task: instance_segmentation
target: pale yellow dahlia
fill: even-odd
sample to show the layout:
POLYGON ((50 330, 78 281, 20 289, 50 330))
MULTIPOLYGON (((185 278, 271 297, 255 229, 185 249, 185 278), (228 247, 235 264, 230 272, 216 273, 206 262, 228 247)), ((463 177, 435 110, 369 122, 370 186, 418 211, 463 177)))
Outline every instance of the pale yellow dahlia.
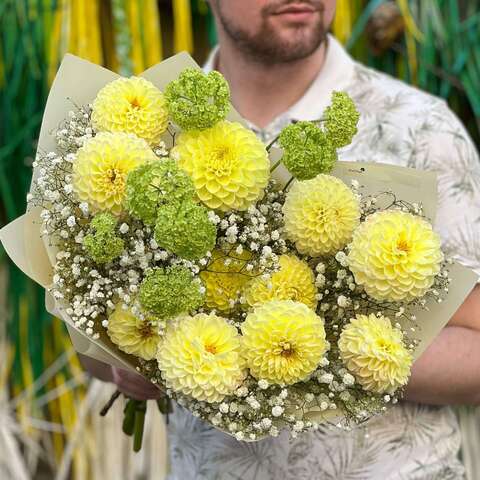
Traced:
POLYGON ((412 357, 404 344, 402 331, 392 326, 390 319, 386 317, 376 317, 374 313, 369 315, 357 315, 341 332, 338 344, 341 356, 347 368, 355 377, 365 390, 377 393, 392 393, 400 387, 405 385, 409 379, 412 362, 412 357))
POLYGON ((206 290, 205 297, 205 305, 210 308, 220 310, 225 312, 231 310, 239 300, 243 292, 245 285, 252 279, 253 273, 246 270, 246 266, 248 262, 252 257, 251 253, 245 250, 240 254, 235 253, 235 248, 229 255, 218 249, 213 251, 211 260, 204 271, 199 274, 206 290))
POLYGON ((296 247, 300 253, 316 256, 327 255, 335 252, 344 247, 351 239, 353 232, 359 223, 360 211, 359 203, 353 192, 340 179, 327 175, 321 174, 310 180, 300 181, 293 184, 287 195, 283 209, 285 222, 285 230, 288 238, 295 243, 296 247))
POLYGON ((279 265, 280 269, 272 274, 268 279, 264 279, 260 276, 250 281, 246 287, 245 292, 245 299, 250 306, 256 306, 271 300, 291 300, 303 303, 314 310, 317 304, 316 296, 315 277, 313 272, 306 262, 293 255, 282 255, 279 259, 279 265))
POLYGON ((243 352, 252 376, 258 379, 265 379, 271 383, 283 385, 293 384, 306 379, 317 367, 329 346, 325 336, 324 321, 312 310, 302 303, 289 300, 275 300, 256 307, 247 317, 242 325, 243 343, 243 352))
POLYGON ((92 105, 92 124, 97 131, 132 133, 139 137, 144 139, 151 145, 159 143, 162 133, 166 130, 168 123, 168 113, 163 95, 152 83, 141 77, 122 78, 122 77, 108 84, 99 91, 92 105))
POLYGON ((111 133, 103 132, 90 139, 78 150, 76 159, 73 164, 73 187, 79 199, 88 203, 93 212, 107 210, 118 216, 121 212, 125 196, 125 186, 128 173, 143 163, 156 160, 156 157, 145 141, 131 134, 123 133, 111 133))
POLYGON ((187 317, 180 319, 176 325, 172 325, 167 331, 162 342, 159 347, 157 357, 159 367, 168 387, 175 391, 190 395, 197 400, 209 402, 220 402, 226 396, 231 394, 240 386, 246 375, 241 350, 240 336, 236 328, 228 323, 225 319, 212 314, 198 314, 193 317, 187 317))
POLYGON ((146 360, 151 360, 155 358, 160 338, 155 322, 147 319, 143 320, 135 317, 129 309, 124 310, 122 304, 118 303, 113 312, 108 318, 107 332, 112 342, 118 346, 120 350, 146 360))
POLYGON ((173 149, 172 156, 178 160, 179 166, 189 174, 193 180, 199 199, 208 207, 224 211, 231 210, 245 210, 261 196, 268 182, 270 165, 266 148, 253 132, 239 124, 226 121, 222 121, 207 129, 184 132, 179 136, 177 145, 173 149))
POLYGON ((431 225, 425 220, 412 214, 399 211, 389 210, 372 214, 360 226, 354 234, 348 259, 350 269, 354 275, 356 282, 364 287, 368 295, 378 300, 401 301, 407 301, 423 296, 434 283, 435 276, 439 273, 443 256, 439 237, 433 230, 431 225))

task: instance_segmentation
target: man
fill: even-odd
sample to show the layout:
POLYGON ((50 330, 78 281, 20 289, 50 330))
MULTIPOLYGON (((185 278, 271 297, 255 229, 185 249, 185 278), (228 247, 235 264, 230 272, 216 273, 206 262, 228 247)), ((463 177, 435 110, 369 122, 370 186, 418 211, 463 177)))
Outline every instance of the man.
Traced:
MULTIPOLYGON (((346 90, 354 99, 361 114, 359 131, 352 144, 340 154, 342 160, 375 161, 437 171, 439 182, 439 210, 437 226, 446 247, 462 263, 480 273, 480 161, 465 130, 444 102, 354 62, 334 38, 326 34, 335 10, 335 0, 210 0, 218 28, 219 48, 212 53, 205 70, 218 69, 230 83, 234 106, 266 143, 275 138, 283 127, 293 120, 312 120, 320 118, 333 90, 346 90)), ((480 404, 480 286, 477 286, 428 350, 415 364, 407 392, 407 402, 394 408, 386 415, 348 433, 325 428, 291 441, 285 433, 278 438, 252 443, 241 443, 203 423, 182 409, 176 409, 169 426, 170 434, 172 480, 195 479, 216 480, 331 479, 373 480, 380 479, 463 479, 463 468, 457 458, 460 445, 458 424, 449 404, 480 404)), ((121 389, 133 396, 147 398, 157 394, 151 385, 120 370, 113 370, 113 379, 121 389)))

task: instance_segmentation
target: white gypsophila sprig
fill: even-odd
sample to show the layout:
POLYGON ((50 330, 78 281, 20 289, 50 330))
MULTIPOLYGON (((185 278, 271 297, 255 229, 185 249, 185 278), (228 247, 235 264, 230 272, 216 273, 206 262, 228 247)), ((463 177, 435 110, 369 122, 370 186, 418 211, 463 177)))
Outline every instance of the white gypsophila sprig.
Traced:
POLYGON ((275 184, 272 180, 267 188, 264 197, 256 204, 250 206, 246 211, 227 213, 222 219, 212 211, 209 216, 218 229, 217 244, 222 250, 229 251, 233 245, 235 254, 240 255, 244 252, 249 252, 253 255, 246 267, 247 272, 270 273, 278 269, 278 260, 280 255, 287 252, 287 243, 280 233, 283 226, 283 216, 281 210, 284 199, 283 192, 275 190, 275 184))
POLYGON ((91 124, 91 114, 92 110, 90 105, 86 105, 84 106, 76 107, 68 113, 68 117, 59 127, 54 133, 59 152, 68 153, 76 152, 86 141, 94 136, 95 132, 91 124))

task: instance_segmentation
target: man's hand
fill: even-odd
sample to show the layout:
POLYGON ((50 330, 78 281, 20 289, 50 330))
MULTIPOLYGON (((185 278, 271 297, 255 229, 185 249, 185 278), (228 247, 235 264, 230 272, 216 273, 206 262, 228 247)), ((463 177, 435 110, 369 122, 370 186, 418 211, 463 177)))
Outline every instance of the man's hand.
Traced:
POLYGON ((162 393, 158 388, 150 382, 144 379, 141 375, 118 368, 112 366, 112 382, 116 384, 119 391, 120 391, 125 395, 136 400, 160 399, 162 393))
POLYGON ((151 383, 146 380, 140 375, 122 369, 116 368, 83 355, 79 354, 79 359, 85 369, 93 376, 105 382, 112 382, 117 385, 119 391, 131 398, 138 400, 157 399, 161 397, 161 391, 151 383))
POLYGON ((413 365, 412 376, 406 390, 406 399, 414 402, 440 405, 449 404, 469 404, 480 405, 480 285, 477 285, 459 308, 446 327, 413 365))

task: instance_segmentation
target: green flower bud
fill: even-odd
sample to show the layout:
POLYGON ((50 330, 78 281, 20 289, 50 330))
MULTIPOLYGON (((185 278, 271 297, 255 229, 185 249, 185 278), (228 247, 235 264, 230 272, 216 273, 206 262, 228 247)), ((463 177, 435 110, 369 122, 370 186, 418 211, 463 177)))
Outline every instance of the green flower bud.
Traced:
POLYGON ((225 119, 230 107, 230 94, 229 87, 225 79, 219 72, 213 71, 207 74, 197 69, 187 68, 180 75, 178 79, 170 82, 164 92, 170 116, 176 124, 185 130, 209 128, 219 121, 225 119))
POLYGON ((157 268, 149 272, 141 283, 139 291, 139 297, 141 305, 148 311, 162 319, 168 319, 196 309, 203 304, 203 294, 201 291, 202 284, 198 278, 194 278, 191 272, 186 268, 179 265, 165 268, 157 268))
POLYGON ((360 116, 353 101, 347 93, 343 92, 333 92, 331 105, 324 111, 325 127, 327 135, 333 145, 337 148, 344 147, 350 144, 354 136, 357 132, 357 125, 360 116))
POLYGON ((186 201, 181 204, 169 204, 159 207, 155 229, 154 237, 159 246, 169 251, 182 258, 190 260, 195 260, 204 256, 209 251, 213 249, 216 241, 216 229, 208 217, 208 210, 203 206, 197 204, 192 201, 186 201))
POLYGON ((154 225, 157 217, 157 210, 159 206, 169 202, 176 203, 185 200, 194 198, 195 193, 195 189, 192 181, 186 173, 179 169, 175 161, 171 159, 166 159, 145 164, 138 167, 130 172, 127 178, 126 189, 126 207, 133 216, 140 219, 147 225, 154 225))
POLYGON ((312 122, 305 121, 301 121, 294 124, 289 125, 283 129, 279 137, 279 143, 284 152, 282 159, 285 166, 293 176, 300 180, 305 180, 313 178, 321 173, 329 173, 333 168, 337 160, 337 155, 336 150, 327 136, 323 131, 312 122))
POLYGON ((118 237, 115 233, 117 222, 116 218, 108 212, 105 212, 95 215, 90 224, 90 232, 83 238, 83 245, 87 253, 96 263, 101 264, 110 262, 120 255, 124 249, 124 242, 122 238, 118 237))

